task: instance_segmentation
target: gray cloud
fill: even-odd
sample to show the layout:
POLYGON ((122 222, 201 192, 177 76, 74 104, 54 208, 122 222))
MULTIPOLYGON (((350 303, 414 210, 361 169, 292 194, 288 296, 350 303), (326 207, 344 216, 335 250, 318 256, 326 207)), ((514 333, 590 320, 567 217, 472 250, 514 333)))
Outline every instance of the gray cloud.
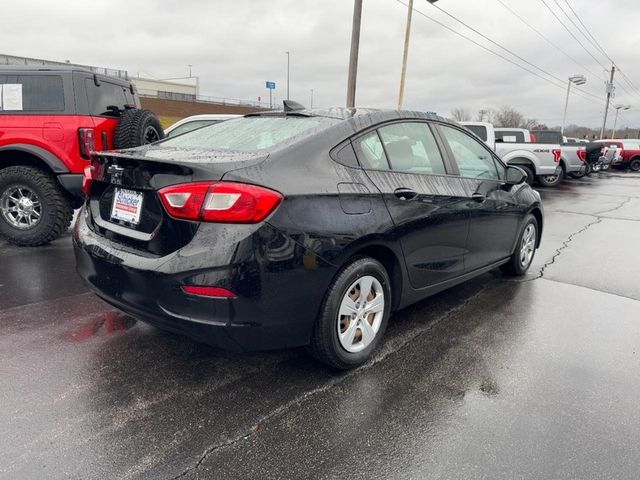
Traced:
MULTIPOLYGON (((188 64, 194 64, 193 73, 200 76, 202 94, 249 99, 268 96, 263 81, 272 80, 278 82, 277 98, 285 95, 286 49, 291 51, 291 96, 307 104, 313 87, 316 105, 343 105, 353 2, 349 0, 327 0, 322 2, 283 0, 264 2, 241 0, 126 1, 122 0, 64 1, 24 0, 3 4, 3 27, 0 33, 2 53, 48 58, 127 69, 130 73, 159 78, 186 75, 188 64)), ((564 92, 469 43, 418 15, 414 17, 404 106, 448 115, 453 107, 465 107, 474 112, 481 108, 509 105, 552 126, 561 122, 564 92)), ((603 109, 605 72, 561 27, 539 0, 514 0, 507 3, 579 62, 601 76, 588 74, 529 30, 495 0, 439 0, 438 5, 561 79, 575 73, 585 73, 589 80, 584 89, 600 97, 594 103, 572 95, 568 121, 595 126, 600 123, 603 109)), ((397 98, 406 8, 394 0, 364 0, 357 105, 394 108, 397 98)), ((603 2, 568 0, 627 76, 640 88, 640 66, 636 60, 640 34, 636 26, 640 5, 632 0, 603 2)), ((627 103, 637 107, 621 115, 620 125, 640 126, 640 94, 629 95, 618 88, 616 103, 627 103)), ((466 34, 476 37, 422 0, 414 0, 417 8, 466 34)), ((602 55, 596 55, 604 65, 609 64, 602 55)))

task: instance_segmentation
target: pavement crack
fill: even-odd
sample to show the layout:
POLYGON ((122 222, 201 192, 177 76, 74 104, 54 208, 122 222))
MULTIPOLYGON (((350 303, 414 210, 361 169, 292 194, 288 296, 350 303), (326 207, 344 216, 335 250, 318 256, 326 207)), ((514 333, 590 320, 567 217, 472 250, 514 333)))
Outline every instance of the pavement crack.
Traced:
POLYGON ((611 209, 595 213, 594 216, 597 216, 602 215, 607 213, 611 213, 621 208, 632 200, 632 198, 631 197, 627 197, 620 205, 611 209))
POLYGON ((538 275, 533 278, 528 279, 523 281, 526 282, 533 281, 544 277, 544 273, 547 268, 555 263, 556 259, 560 256, 565 249, 568 248, 574 237, 584 232, 594 225, 602 222, 603 219, 594 215, 590 215, 596 217, 594 221, 589 223, 579 230, 570 234, 567 239, 563 241, 561 246, 556 250, 550 261, 543 264, 539 271, 538 275))
POLYGON ((179 474, 170 479, 175 480, 185 477, 199 468, 210 455, 220 450, 231 447, 252 437, 260 431, 261 424, 288 412, 291 408, 298 406, 316 395, 323 393, 342 383, 353 376, 378 364, 389 356, 401 350, 418 337, 430 330, 443 321, 461 311, 485 291, 488 284, 484 284, 473 294, 468 296, 460 303, 449 308, 429 323, 413 329, 385 343, 380 352, 360 367, 349 371, 317 388, 307 391, 259 418, 252 426, 241 434, 227 441, 208 447, 193 465, 186 468, 179 474))

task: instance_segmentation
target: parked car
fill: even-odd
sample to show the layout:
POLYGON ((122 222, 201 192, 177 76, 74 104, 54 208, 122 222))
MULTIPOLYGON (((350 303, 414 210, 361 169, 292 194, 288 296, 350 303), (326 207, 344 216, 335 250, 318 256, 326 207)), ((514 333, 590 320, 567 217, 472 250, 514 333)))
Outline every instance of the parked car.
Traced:
POLYGON ((201 115, 196 115, 185 118, 175 123, 166 129, 165 132, 166 137, 172 137, 200 128, 235 118, 239 117, 242 115, 224 114, 203 114, 201 115))
POLYGON ((531 143, 525 140, 531 140, 531 136, 528 130, 516 129, 494 128, 492 124, 483 122, 461 122, 462 125, 470 129, 481 139, 486 138, 485 143, 490 146, 494 145, 494 150, 503 161, 510 165, 516 165, 523 169, 527 175, 527 183, 532 186, 536 178, 542 185, 551 187, 560 183, 563 177, 563 171, 560 165, 562 153, 559 145, 545 145, 531 143), (495 138, 491 135, 495 131, 495 138))
POLYGON ((149 146, 95 155, 86 183, 87 200, 74 228, 73 241, 79 274, 102 299, 139 319, 226 348, 253 350, 307 345, 314 357, 338 369, 352 368, 364 362, 380 342, 392 312, 498 266, 509 274, 523 275, 530 266, 543 230, 543 211, 539 194, 527 186, 523 170, 503 163, 487 146, 458 125, 428 113, 350 109, 308 110, 287 101, 283 112, 258 113, 203 128, 149 146))
POLYGON ((611 140, 605 139, 603 140, 596 140, 596 143, 604 143, 608 145, 615 145, 617 148, 617 155, 612 164, 622 168, 628 168, 635 172, 640 171, 640 140, 611 140))
POLYGON ((0 236, 15 244, 29 246, 42 245, 55 239, 67 229, 71 222, 74 209, 82 204, 81 183, 92 151, 136 146, 164 138, 157 117, 147 110, 139 109, 140 103, 133 84, 127 80, 97 74, 74 67, 48 67, 0 66, 0 87, 3 100, 0 104, 0 236))
POLYGON ((568 175, 574 178, 580 178, 588 173, 588 165, 586 161, 586 145, 578 142, 568 142, 567 137, 564 137, 560 131, 548 130, 532 130, 531 133, 534 139, 534 143, 552 144, 556 144, 560 145, 561 153, 560 165, 564 175, 568 175))

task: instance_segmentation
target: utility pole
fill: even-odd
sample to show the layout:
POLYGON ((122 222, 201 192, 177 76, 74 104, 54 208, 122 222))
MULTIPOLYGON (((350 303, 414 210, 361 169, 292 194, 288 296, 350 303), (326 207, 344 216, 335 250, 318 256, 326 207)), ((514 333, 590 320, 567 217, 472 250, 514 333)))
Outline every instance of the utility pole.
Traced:
POLYGON ((403 57, 401 73, 399 92, 398 101, 398 110, 402 109, 404 93, 405 80, 407 63, 410 35, 412 17, 413 7, 413 0, 409 0, 405 33, 404 44, 403 57))
POLYGON ((604 118, 602 127, 600 135, 600 139, 604 138, 608 112, 610 101, 613 94, 614 88, 613 84, 615 72, 615 65, 612 65, 610 79, 609 83, 607 85, 607 93, 605 109, 604 114, 604 118))
POLYGON ((359 48, 360 32, 363 0, 354 0, 354 8, 353 15, 352 32, 350 53, 348 73, 347 98, 347 108, 355 108, 355 103, 356 83, 359 48))
POLYGON ((289 100, 290 99, 289 94, 290 73, 290 51, 286 51, 287 59, 287 100, 289 100))
POLYGON ((312 110, 313 106, 313 101, 314 89, 311 89, 310 91, 311 95, 310 100, 310 107, 312 110))
POLYGON ((189 78, 192 78, 192 67, 193 65, 191 64, 186 65, 188 66, 189 70, 189 78))

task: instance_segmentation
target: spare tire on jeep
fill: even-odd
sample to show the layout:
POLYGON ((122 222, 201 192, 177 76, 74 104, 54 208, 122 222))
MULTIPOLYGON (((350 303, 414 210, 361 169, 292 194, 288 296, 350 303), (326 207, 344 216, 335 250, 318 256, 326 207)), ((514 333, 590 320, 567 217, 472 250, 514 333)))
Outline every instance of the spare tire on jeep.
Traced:
POLYGON ((159 118, 155 114, 149 110, 143 109, 126 109, 121 113, 119 122, 115 131, 115 145, 116 149, 122 149, 131 148, 159 141, 165 137, 159 118))

